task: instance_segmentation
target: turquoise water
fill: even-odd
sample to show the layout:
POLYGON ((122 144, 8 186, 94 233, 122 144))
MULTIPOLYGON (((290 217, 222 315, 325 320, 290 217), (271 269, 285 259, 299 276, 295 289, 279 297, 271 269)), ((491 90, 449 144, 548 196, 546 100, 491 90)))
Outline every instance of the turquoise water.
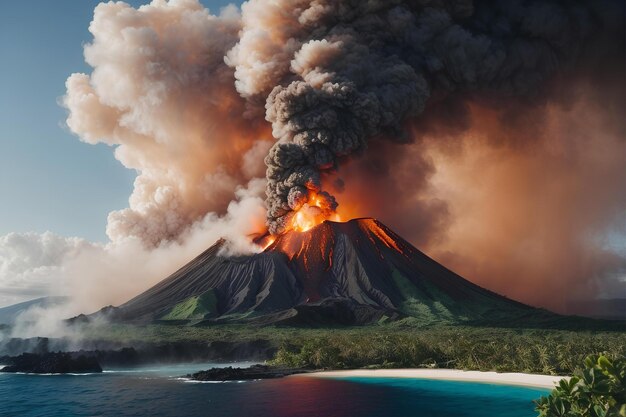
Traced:
POLYGON ((216 364, 195 364, 109 371, 102 374, 82 375, 30 375, 0 374, 0 416, 40 416, 61 417, 84 416, 169 416, 252 417, 466 417, 535 417, 532 400, 546 394, 547 390, 512 386, 416 379, 372 378, 355 378, 325 379, 300 377, 258 381, 217 383, 196 383, 177 378, 186 373, 209 368, 216 364))

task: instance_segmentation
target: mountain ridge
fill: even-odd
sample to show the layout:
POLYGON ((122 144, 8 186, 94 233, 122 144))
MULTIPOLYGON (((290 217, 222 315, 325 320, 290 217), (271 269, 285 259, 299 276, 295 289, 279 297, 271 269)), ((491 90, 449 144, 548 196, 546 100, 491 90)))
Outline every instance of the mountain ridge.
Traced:
POLYGON ((32 308, 39 308, 44 309, 63 304, 69 302, 70 298, 63 296, 49 296, 45 297, 41 297, 3 307, 0 307, 0 324, 11 325, 15 323, 15 322, 21 314, 32 308))
POLYGON ((479 320, 521 317, 538 310, 475 285, 441 265, 417 249, 379 221, 369 218, 360 218, 341 223, 326 221, 306 232, 289 232, 279 236, 261 253, 239 256, 227 256, 220 254, 225 242, 220 240, 177 271, 151 288, 114 309, 111 316, 116 320, 146 322, 155 321, 197 323, 246 322, 262 324, 367 324, 375 322, 408 319, 424 324, 435 323, 465 323, 479 320))

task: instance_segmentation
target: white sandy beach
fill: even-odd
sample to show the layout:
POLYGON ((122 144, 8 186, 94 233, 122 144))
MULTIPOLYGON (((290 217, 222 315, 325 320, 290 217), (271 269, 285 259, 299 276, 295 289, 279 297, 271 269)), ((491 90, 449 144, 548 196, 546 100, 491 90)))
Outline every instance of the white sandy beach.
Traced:
POLYGON ((362 370, 358 369, 356 370, 334 371, 329 371, 295 375, 291 377, 339 378, 346 377, 367 377, 390 378, 414 378, 487 383, 547 388, 554 388, 560 380, 567 377, 518 373, 503 373, 491 372, 469 371, 446 369, 392 369, 362 370))

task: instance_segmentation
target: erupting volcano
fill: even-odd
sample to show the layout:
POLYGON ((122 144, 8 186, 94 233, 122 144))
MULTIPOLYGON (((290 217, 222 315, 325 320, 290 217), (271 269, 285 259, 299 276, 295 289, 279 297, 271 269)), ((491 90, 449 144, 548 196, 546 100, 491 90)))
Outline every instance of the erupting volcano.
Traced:
POLYGON ((392 320, 417 320, 421 323, 447 322, 451 323, 490 320, 505 320, 514 316, 518 318, 535 310, 472 284, 434 261, 375 219, 363 218, 342 223, 327 220, 308 229, 308 222, 274 238, 261 253, 245 256, 227 256, 220 253, 225 243, 222 239, 176 272, 150 289, 117 308, 113 314, 116 319, 128 321, 183 321, 279 323, 288 324, 364 324, 392 320))
MULTIPOLYGON (((96 305, 116 303, 153 283, 153 276, 189 258, 222 236, 238 254, 255 249, 248 236, 267 228, 269 235, 261 241, 265 254, 242 258, 221 258, 218 244, 203 273, 202 289, 218 288, 217 318, 245 308, 226 299, 237 292, 216 285, 217 281, 240 283, 240 279, 274 282, 294 293, 285 307, 298 306, 322 291, 303 295, 297 292, 314 284, 304 281, 300 256, 290 261, 279 242, 296 239, 292 233, 310 233, 314 242, 325 221, 338 222, 369 215, 385 221, 410 241, 486 286, 526 302, 566 312, 573 303, 615 293, 623 287, 624 253, 610 242, 621 238, 626 196, 624 146, 624 1, 560 0, 448 0, 430 1, 250 0, 213 14, 198 0, 154 0, 136 8, 124 2, 103 2, 96 7, 85 45, 86 73, 73 73, 67 80, 62 103, 67 108, 67 128, 85 143, 110 146, 120 163, 137 174, 127 205, 108 214, 106 232, 110 241, 97 258, 102 267, 94 268, 90 248, 84 256, 67 255, 60 266, 78 300, 84 299, 86 286, 96 305), (125 285, 110 285, 111 275, 124 280, 125 285)), ((393 312, 401 311, 388 254, 374 274, 359 256, 354 263, 387 287, 372 286, 392 300, 393 312)), ((361 233, 344 235, 343 226, 333 225, 328 242, 348 241, 363 258, 375 255, 386 243, 374 232, 376 245, 366 245, 361 233)), ((392 258, 410 271, 417 260, 396 253, 392 258)), ((38 262, 33 268, 33 282, 41 282, 38 262)), ((9 281, 23 278, 10 267, 9 281)), ((410 276, 411 283, 438 279, 410 276)), ((29 261, 9 261, 3 265, 31 265, 29 261)), ((332 268, 336 267, 337 248, 332 248, 332 268)), ((365 300, 360 305, 382 305, 365 300)))

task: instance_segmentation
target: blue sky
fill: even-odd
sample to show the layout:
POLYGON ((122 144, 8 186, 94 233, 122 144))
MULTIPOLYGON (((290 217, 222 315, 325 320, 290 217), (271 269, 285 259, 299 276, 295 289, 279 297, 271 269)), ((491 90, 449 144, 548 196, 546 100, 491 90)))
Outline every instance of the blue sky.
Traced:
MULTIPOLYGON (((110 211, 126 207, 135 174, 114 159, 112 149, 104 145, 95 146, 82 143, 64 127, 66 112, 57 102, 65 91, 64 81, 72 72, 89 72, 90 68, 84 63, 82 45, 91 39, 88 29, 94 7, 100 2, 93 0, 39 0, 35 1, 0 1, 0 123, 0 235, 12 232, 43 232, 48 230, 61 235, 83 237, 93 241, 106 241, 105 229, 107 215, 110 211)), ((205 0, 201 1, 214 12, 230 2, 222 0, 205 0)), ((136 6, 148 2, 135 0, 126 2, 136 6)))

